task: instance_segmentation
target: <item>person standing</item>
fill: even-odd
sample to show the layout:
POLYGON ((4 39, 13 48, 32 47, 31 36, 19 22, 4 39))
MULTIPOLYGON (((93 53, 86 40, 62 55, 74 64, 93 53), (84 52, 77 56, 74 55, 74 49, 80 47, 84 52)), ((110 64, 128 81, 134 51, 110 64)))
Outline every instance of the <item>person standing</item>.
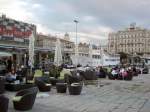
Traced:
POLYGON ((7 61, 7 68, 8 72, 11 72, 12 64, 11 56, 7 61))

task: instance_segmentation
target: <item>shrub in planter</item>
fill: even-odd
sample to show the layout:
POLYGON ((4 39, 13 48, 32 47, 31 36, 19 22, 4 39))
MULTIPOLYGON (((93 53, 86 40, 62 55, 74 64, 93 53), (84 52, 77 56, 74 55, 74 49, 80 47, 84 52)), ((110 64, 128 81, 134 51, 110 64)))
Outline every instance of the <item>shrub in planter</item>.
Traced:
POLYGON ((61 68, 53 65, 50 69, 49 72, 49 76, 52 77, 58 78, 60 75, 61 68))

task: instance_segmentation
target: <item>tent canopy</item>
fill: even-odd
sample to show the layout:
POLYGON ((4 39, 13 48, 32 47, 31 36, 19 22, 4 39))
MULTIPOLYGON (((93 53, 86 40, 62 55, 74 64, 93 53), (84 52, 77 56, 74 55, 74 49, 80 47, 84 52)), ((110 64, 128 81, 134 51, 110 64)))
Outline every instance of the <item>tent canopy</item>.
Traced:
POLYGON ((0 57, 8 57, 12 56, 12 54, 7 52, 0 52, 0 57))

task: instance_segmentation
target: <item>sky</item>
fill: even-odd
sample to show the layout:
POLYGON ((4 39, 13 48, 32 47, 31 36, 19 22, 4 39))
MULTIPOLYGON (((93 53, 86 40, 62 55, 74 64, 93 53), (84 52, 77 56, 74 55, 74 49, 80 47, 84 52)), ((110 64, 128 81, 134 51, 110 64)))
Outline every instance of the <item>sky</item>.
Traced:
POLYGON ((83 42, 96 43, 100 43, 102 44, 106 42, 109 33, 118 31, 127 27, 132 23, 136 23, 137 25, 146 28, 150 28, 149 24, 150 16, 149 12, 150 10, 150 1, 148 0, 0 0, 0 14, 5 14, 9 17, 18 20, 35 24, 37 27, 37 31, 40 33, 54 35, 60 37, 61 37, 67 32, 69 33, 71 40, 75 41, 75 33, 76 33, 74 20, 78 20, 79 22, 77 26, 78 30, 78 41, 83 42))

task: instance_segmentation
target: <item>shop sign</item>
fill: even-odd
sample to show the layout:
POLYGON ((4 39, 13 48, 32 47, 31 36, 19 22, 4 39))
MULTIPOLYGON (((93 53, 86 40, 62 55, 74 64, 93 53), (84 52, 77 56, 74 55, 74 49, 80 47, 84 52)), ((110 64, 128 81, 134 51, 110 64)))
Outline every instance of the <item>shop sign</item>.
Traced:
POLYGON ((20 38, 14 38, 14 41, 20 42, 24 42, 24 39, 20 38))
POLYGON ((24 38, 25 37, 29 37, 31 34, 31 30, 25 31, 21 31, 17 30, 17 28, 16 27, 12 27, 12 29, 6 29, 6 27, 2 26, 0 26, 0 35, 4 35, 16 37, 24 38))

